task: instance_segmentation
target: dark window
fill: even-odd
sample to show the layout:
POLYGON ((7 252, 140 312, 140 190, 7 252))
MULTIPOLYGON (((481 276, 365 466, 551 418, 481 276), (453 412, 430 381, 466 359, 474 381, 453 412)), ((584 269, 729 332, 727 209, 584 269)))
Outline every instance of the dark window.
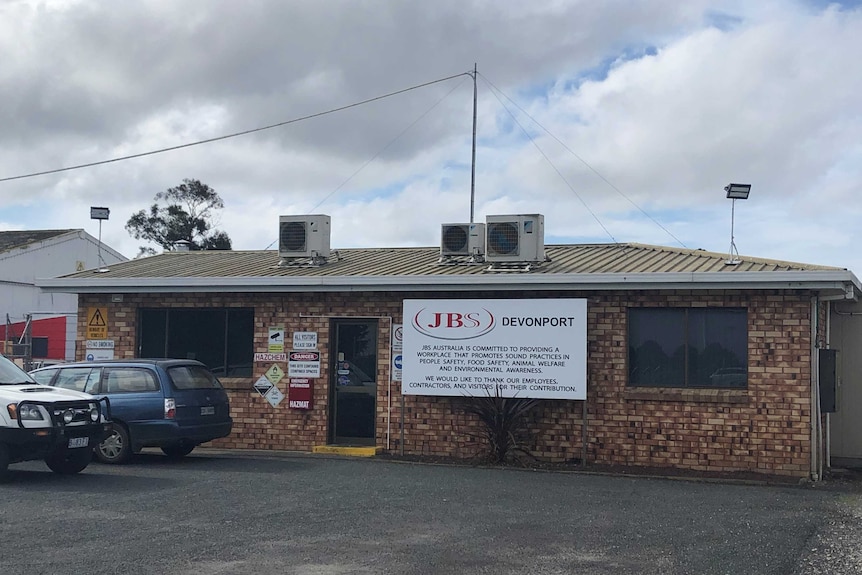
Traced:
POLYGON ((226 357, 225 364, 227 368, 224 372, 218 374, 228 377, 252 376, 253 363, 254 317, 253 310, 247 309, 227 309, 226 341, 226 357))
POLYGON ((747 384, 747 310, 739 308, 629 308, 628 314, 629 370, 629 386, 642 386, 716 388, 745 388, 747 384))
POLYGON ((48 337, 37 337, 33 336, 31 340, 31 357, 36 358, 48 358, 48 337))
POLYGON ((163 309, 145 309, 140 311, 139 324, 139 333, 140 351, 139 353, 141 357, 165 357, 167 353, 167 310, 163 309))
POLYGON ((162 309, 140 309, 140 356, 145 357, 195 359, 205 364, 216 374, 229 377, 252 376, 254 312, 250 308, 162 308, 162 309))

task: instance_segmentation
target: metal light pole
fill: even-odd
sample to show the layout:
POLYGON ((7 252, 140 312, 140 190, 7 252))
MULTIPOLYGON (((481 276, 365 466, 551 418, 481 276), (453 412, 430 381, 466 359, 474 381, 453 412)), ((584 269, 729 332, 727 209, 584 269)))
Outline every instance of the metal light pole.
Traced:
POLYGON ((105 265, 101 252, 102 245, 101 238, 102 221, 109 219, 110 210, 106 207, 90 207, 90 215, 91 219, 99 220, 98 254, 99 267, 96 271, 99 273, 103 273, 109 271, 105 265))
POLYGON ((734 232, 735 206, 735 201, 739 199, 743 200, 748 199, 751 187, 751 184, 741 184, 731 183, 724 188, 727 194, 726 197, 732 200, 731 236, 729 255, 726 264, 735 265, 741 263, 735 243, 734 232))

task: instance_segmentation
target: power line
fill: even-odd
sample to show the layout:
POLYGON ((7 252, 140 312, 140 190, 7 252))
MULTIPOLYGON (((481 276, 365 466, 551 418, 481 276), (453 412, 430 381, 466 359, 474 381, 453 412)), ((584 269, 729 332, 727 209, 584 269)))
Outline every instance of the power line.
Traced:
POLYGON ((427 82, 347 105, 270 125, 197 141, 145 152, 99 161, 9 177, 0 178, 0 182, 3 182, 34 177, 91 167, 167 152, 232 138, 271 129, 338 112, 404 93, 469 74, 466 72, 427 82))
MULTIPOLYGON (((350 176, 334 189, 307 212, 307 215, 313 212, 331 197, 345 186, 356 176, 371 163, 388 149, 409 130, 424 118, 441 103, 446 99, 459 87, 463 84, 463 81, 457 84, 448 92, 427 109, 382 148, 353 172, 350 176)), ((268 250, 278 241, 278 237, 264 249, 268 250)))
POLYGON ((604 182, 637 209, 645 216, 658 226, 684 248, 688 247, 659 222, 651 216, 599 172, 585 160, 577 154, 514 101, 497 87, 488 79, 484 75, 480 75, 493 89, 501 94, 530 119, 547 134, 556 141, 566 150, 576 158, 604 182))
POLYGON ((418 123, 447 98, 459 87, 463 84, 463 80, 455 86, 406 127, 379 151, 375 155, 370 158, 349 177, 315 205, 309 212, 309 213, 315 210, 329 199, 333 195, 341 189, 361 171, 383 153, 409 130, 418 123))
POLYGON ((590 208, 586 202, 570 183, 528 132, 500 98, 498 94, 498 89, 483 76, 483 80, 493 87, 491 91, 503 108, 540 153, 563 181, 569 188, 571 192, 575 195, 585 208, 615 244, 618 242, 599 218, 590 208))

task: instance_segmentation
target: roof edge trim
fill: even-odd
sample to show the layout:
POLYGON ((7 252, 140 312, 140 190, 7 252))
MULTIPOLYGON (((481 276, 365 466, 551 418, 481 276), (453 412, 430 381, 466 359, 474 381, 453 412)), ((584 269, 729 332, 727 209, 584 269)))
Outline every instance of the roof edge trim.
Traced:
POLYGON ((36 285, 47 292, 98 293, 123 292, 206 292, 229 291, 239 292, 284 291, 303 291, 310 288, 320 291, 426 291, 435 287, 465 290, 489 288, 500 289, 676 289, 823 289, 849 291, 854 297, 862 291, 862 285, 852 272, 845 270, 766 272, 730 272, 640 273, 534 274, 490 276, 427 276, 325 276, 287 277, 273 276, 186 278, 164 277, 136 278, 112 278, 103 276, 85 279, 55 278, 36 280, 36 285))

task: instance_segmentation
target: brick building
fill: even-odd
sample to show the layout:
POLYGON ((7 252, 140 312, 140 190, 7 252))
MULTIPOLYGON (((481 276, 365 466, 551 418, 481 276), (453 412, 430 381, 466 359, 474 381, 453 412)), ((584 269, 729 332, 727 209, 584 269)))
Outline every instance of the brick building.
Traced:
POLYGON ((679 468, 709 472, 752 472, 816 478, 829 463, 828 407, 824 408, 821 386, 835 390, 821 358, 832 343, 829 326, 834 302, 855 302, 860 292, 859 280, 845 269, 750 258, 729 265, 725 254, 633 244, 581 245, 539 245, 528 258, 494 261, 491 247, 453 255, 437 248, 353 249, 329 251, 327 227, 313 254, 303 245, 293 255, 283 236, 279 251, 172 252, 118 264, 101 274, 82 272, 40 282, 42 289, 79 294, 78 335, 81 360, 95 313, 104 322, 99 337, 111 341, 114 357, 156 356, 193 357, 213 367, 230 393, 235 427, 231 436, 217 442, 219 447, 309 451, 328 445, 359 445, 393 453, 473 457, 483 448, 477 420, 464 411, 465 397, 402 393, 401 360, 396 333, 412 321, 404 316, 405 301, 482 301, 513 313, 526 301, 584 301, 585 365, 574 366, 585 376, 585 399, 542 399, 529 418, 530 452, 541 460, 579 464, 679 468))

